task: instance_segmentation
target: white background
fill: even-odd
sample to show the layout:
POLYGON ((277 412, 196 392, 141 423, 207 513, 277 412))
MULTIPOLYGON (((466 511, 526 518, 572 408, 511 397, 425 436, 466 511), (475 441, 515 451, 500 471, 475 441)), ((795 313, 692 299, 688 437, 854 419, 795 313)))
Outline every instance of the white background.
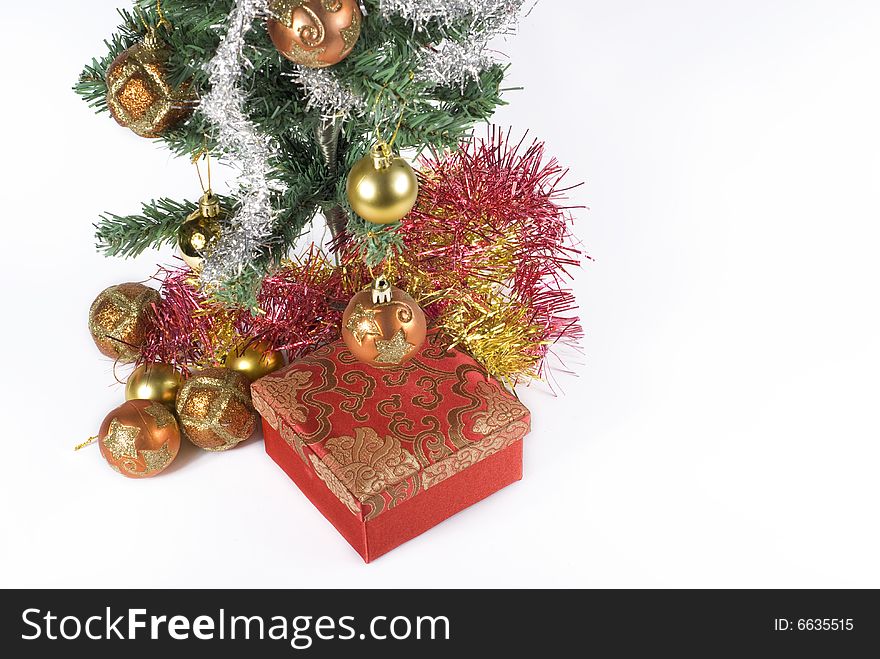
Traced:
POLYGON ((562 378, 565 395, 556 399, 540 386, 520 392, 535 416, 526 447, 525 479, 367 567, 254 442, 227 454, 209 456, 187 446, 169 473, 145 482, 122 479, 105 465, 96 447, 75 454, 71 447, 95 432, 106 413, 124 399, 110 366, 92 346, 85 324, 89 303, 106 285, 145 278, 172 253, 149 253, 133 263, 106 259, 94 253, 92 223, 101 211, 130 212, 153 196, 195 197, 198 186, 192 167, 91 112, 68 88, 116 24, 115 0, 45 0, 3 7, 0 191, 3 247, 0 406, 0 585, 156 587, 445 586, 735 587, 880 586, 878 504, 880 361, 878 202, 880 193, 880 3, 870 0, 542 1, 503 50, 513 63, 511 82, 526 89, 512 94, 496 122, 538 136, 584 186, 576 199, 591 208, 578 216, 577 232, 595 259, 575 281, 588 333, 579 378, 562 378))

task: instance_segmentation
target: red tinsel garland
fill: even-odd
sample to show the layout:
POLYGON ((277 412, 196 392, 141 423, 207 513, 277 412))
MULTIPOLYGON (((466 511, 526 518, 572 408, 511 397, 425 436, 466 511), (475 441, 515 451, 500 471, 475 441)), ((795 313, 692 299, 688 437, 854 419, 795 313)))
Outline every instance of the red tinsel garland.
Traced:
POLYGON ((463 345, 494 374, 515 380, 522 376, 542 376, 545 357, 552 346, 561 342, 577 343, 582 337, 575 298, 568 285, 571 269, 580 265, 583 257, 570 232, 572 207, 564 205, 566 194, 575 186, 563 187, 562 182, 567 173, 554 158, 546 161, 543 143, 510 142, 510 136, 493 127, 485 140, 473 140, 457 152, 423 160, 420 173, 421 185, 418 205, 398 231, 406 247, 399 270, 403 280, 411 279, 411 287, 431 299, 431 291, 444 291, 428 309, 455 342, 463 345), (524 323, 531 331, 512 325, 524 323))
MULTIPOLYGON (((383 270, 423 304, 432 323, 454 344, 471 352, 491 373, 513 385, 523 377, 542 377, 547 353, 558 343, 577 343, 582 336, 574 295, 567 286, 572 268, 580 265, 583 256, 571 237, 571 207, 563 204, 570 187, 561 187, 566 172, 553 158, 545 162, 543 143, 510 142, 509 135, 493 128, 485 140, 473 140, 456 152, 422 160, 419 203, 398 229, 406 250, 383 263, 383 270)), ((197 288, 189 270, 167 269, 160 273, 162 300, 157 309, 157 323, 142 354, 144 361, 162 361, 186 369, 219 363, 230 349, 258 341, 277 350, 288 350, 292 359, 339 338, 342 312, 353 293, 367 285, 371 277, 353 245, 340 248, 341 267, 334 266, 314 245, 297 261, 286 263, 266 278, 258 298, 259 312, 227 309, 208 300, 197 288)))

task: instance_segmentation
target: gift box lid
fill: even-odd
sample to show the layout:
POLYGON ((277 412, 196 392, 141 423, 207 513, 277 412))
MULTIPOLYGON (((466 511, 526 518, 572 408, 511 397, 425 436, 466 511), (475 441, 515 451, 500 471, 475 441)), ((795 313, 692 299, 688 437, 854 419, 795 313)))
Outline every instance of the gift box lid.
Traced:
POLYGON ((468 355, 456 349, 448 350, 431 337, 418 354, 404 365, 388 371, 359 362, 341 341, 323 347, 285 368, 252 384, 253 401, 258 411, 352 513, 368 521, 522 439, 530 430, 530 412, 468 355))

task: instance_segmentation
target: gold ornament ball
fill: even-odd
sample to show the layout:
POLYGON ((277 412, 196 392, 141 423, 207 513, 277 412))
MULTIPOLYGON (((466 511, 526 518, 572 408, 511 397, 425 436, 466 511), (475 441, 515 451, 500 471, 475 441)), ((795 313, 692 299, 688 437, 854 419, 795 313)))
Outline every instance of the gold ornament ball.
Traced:
POLYGON ((125 363, 136 361, 144 344, 148 331, 152 328, 154 321, 154 305, 160 301, 160 295, 156 290, 139 283, 124 283, 107 289, 100 293, 90 307, 89 318, 89 330, 96 345, 102 354, 125 363))
POLYGON ((197 271, 201 269, 205 257, 209 255, 221 235, 221 220, 226 216, 219 204, 219 199, 209 191, 200 199, 199 209, 189 215, 178 231, 178 244, 182 258, 192 269, 197 271))
POLYGON ((269 4, 271 17, 268 22, 268 32, 273 43, 282 55, 295 63, 313 68, 324 68, 338 63, 351 53, 360 35, 362 23, 362 14, 357 0, 274 0, 269 4))
POLYGON ((426 339, 427 325, 425 314, 413 298, 403 291, 390 286, 383 276, 374 281, 372 289, 358 293, 353 297, 343 315, 342 324, 342 337, 347 347, 359 361, 381 368, 392 368, 403 364, 416 355, 426 339))
POLYGON ((412 210, 418 198, 419 186, 417 177, 413 169, 404 159, 394 155, 387 144, 380 144, 373 147, 370 154, 356 163, 349 174, 347 182, 347 195, 352 208, 360 217, 374 224, 390 224, 401 220, 412 210))
POLYGON ((126 400, 151 400, 173 407, 180 387, 182 383, 182 378, 179 372, 170 365, 159 363, 150 363, 139 366, 128 378, 125 392, 126 400))
POLYGON ((195 445, 205 450, 216 452, 228 450, 251 437, 257 429, 257 416, 251 401, 250 383, 242 374, 228 369, 217 368, 203 371, 189 378, 179 392, 176 405, 178 416, 184 435, 195 445))
POLYGON ((224 364, 226 368, 240 373, 253 382, 285 366, 285 361, 283 353, 279 351, 269 350, 263 343, 253 343, 242 349, 235 349, 226 356, 224 364))
POLYGON ((141 137, 150 138, 160 137, 165 132, 190 116, 195 103, 186 84, 178 89, 169 84, 166 70, 169 51, 155 36, 151 35, 122 53, 109 66, 106 78, 107 88, 107 104, 114 119, 121 125, 130 129, 141 137))
POLYGON ((180 446, 180 433, 178 424, 173 415, 164 405, 154 401, 134 400, 125 403, 107 415, 101 427, 98 437, 101 454, 112 468, 122 475, 132 478, 147 478, 155 476, 165 470, 177 456, 180 446))

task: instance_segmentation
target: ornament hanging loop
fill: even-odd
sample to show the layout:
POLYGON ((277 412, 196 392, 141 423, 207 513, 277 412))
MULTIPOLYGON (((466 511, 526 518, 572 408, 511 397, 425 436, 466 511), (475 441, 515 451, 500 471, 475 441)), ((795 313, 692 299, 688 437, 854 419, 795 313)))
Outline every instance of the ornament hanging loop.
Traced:
POLYGON ((148 21, 143 9, 136 7, 136 12, 147 33, 143 41, 144 46, 148 49, 155 50, 160 48, 162 43, 158 33, 159 29, 163 27, 168 34, 173 30, 173 26, 167 18, 162 7, 161 0, 156 0, 156 21, 155 25, 148 21))
POLYGON ((202 217, 207 218, 216 218, 220 215, 221 211, 219 198, 213 193, 212 188, 211 155, 206 145, 201 151, 194 156, 193 161, 196 168, 203 194, 199 202, 199 212, 202 217), (199 165, 199 161, 203 156, 206 161, 207 171, 207 187, 205 184, 199 165))
POLYGON ((212 194, 212 182, 211 159, 210 151, 207 146, 207 138, 205 138, 205 144, 192 158, 192 163, 196 166, 197 173, 203 193, 208 194, 212 194), (207 172, 207 188, 205 185, 199 165, 199 161, 203 158, 206 160, 207 172))
POLYGON ((169 32, 173 31, 173 26, 167 18, 162 8, 161 0, 157 0, 156 5, 156 11, 158 18, 157 28, 163 27, 169 32))
MULTIPOLYGON (((406 110, 409 100, 398 97, 400 104, 400 110, 393 134, 387 144, 380 126, 381 122, 377 122, 375 126, 375 132, 377 140, 377 145, 384 145, 388 147, 389 153, 397 139, 404 120, 406 110)), ((387 83, 377 96, 373 104, 373 108, 374 114, 377 110, 378 104, 388 89, 387 83)), ((410 71, 410 79, 414 78, 414 73, 410 71)))

